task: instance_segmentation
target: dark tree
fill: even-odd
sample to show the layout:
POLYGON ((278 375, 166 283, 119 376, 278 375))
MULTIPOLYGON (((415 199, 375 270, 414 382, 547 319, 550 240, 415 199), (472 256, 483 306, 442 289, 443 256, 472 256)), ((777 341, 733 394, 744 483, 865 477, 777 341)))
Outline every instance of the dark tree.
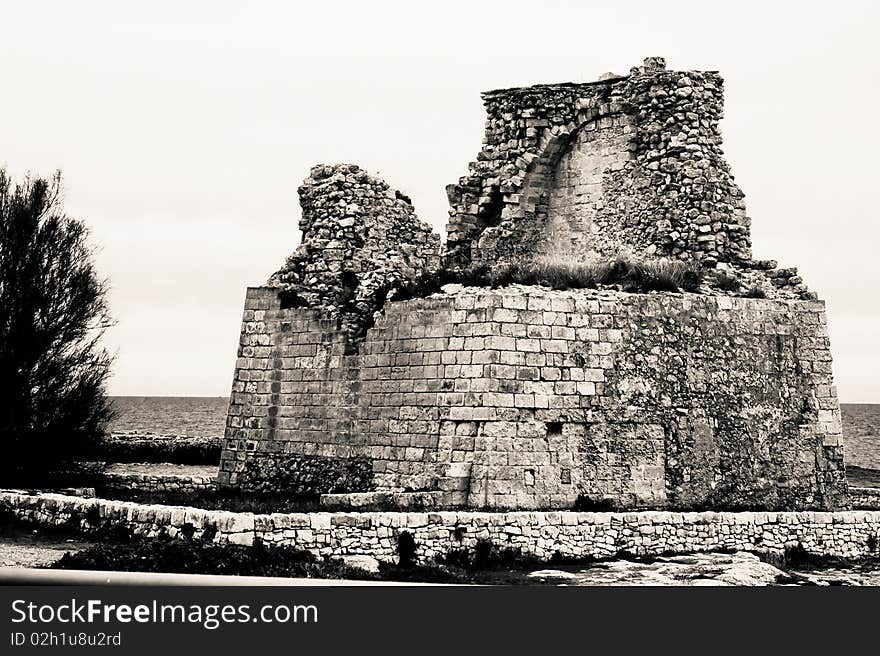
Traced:
POLYGON ((36 485, 51 481, 51 477, 101 439, 112 412, 104 387, 113 357, 99 345, 102 336, 111 323, 108 315, 106 282, 97 276, 85 224, 63 214, 60 172, 48 180, 29 177, 17 184, 0 168, 0 434, 2 453, 0 457, 0 485, 36 485))

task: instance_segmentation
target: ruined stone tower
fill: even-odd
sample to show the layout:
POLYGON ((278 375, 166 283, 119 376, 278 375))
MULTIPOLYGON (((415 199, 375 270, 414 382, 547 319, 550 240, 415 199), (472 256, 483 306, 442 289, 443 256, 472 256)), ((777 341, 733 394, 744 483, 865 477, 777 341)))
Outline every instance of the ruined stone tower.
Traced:
POLYGON ((447 188, 451 207, 445 250, 427 225, 418 220, 407 197, 353 165, 317 166, 301 189, 303 244, 266 286, 248 289, 219 477, 220 484, 258 490, 365 495, 380 493, 439 507, 549 508, 684 508, 837 509, 848 504, 824 306, 792 270, 752 258, 745 204, 721 151, 722 78, 714 72, 669 72, 660 58, 651 58, 625 76, 608 76, 596 83, 543 85, 484 93, 488 117, 484 145, 466 176, 447 188), (624 255, 636 261, 675 260, 700 272, 704 281, 691 291, 633 293, 614 283, 564 290, 525 285, 444 287, 443 291, 400 301, 401 286, 445 271, 536 261, 605 261, 624 255))
POLYGON ((668 255, 699 260, 707 264, 750 258, 749 223, 740 189, 735 185, 721 151, 718 124, 723 110, 722 79, 714 72, 668 72, 662 59, 651 57, 625 77, 610 76, 596 83, 546 85, 489 92, 483 95, 488 114, 485 144, 469 175, 447 189, 453 212, 448 228, 448 250, 458 260, 492 261, 557 252, 583 257, 595 253, 618 254, 622 249, 645 255, 668 255))

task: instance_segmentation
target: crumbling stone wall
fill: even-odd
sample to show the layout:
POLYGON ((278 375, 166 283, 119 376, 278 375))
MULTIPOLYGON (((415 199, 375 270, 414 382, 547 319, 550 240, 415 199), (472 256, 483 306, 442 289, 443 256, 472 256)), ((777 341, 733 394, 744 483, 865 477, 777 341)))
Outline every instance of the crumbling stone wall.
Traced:
POLYGON ((418 220, 408 197, 353 164, 317 165, 299 189, 302 216, 299 226, 302 232, 301 244, 281 269, 269 279, 268 285, 285 289, 285 305, 293 307, 319 308, 330 318, 339 319, 350 340, 359 338, 374 312, 383 306, 384 295, 392 284, 438 268, 440 240, 429 225, 418 220))
POLYGON ((848 505, 840 444, 840 422, 822 303, 674 294, 634 294, 589 290, 563 292, 516 286, 498 290, 470 288, 425 299, 389 303, 355 355, 344 355, 343 336, 312 310, 283 309, 275 289, 250 289, 219 481, 236 486, 249 461, 284 454, 370 464, 372 490, 442 490, 449 505, 522 508, 571 508, 577 500, 619 507, 836 508, 848 505))
POLYGON ((298 493, 361 491, 368 488, 364 483, 357 441, 353 436, 358 374, 355 357, 348 354, 350 343, 346 329, 328 313, 318 309, 282 307, 286 291, 282 288, 251 288, 247 293, 218 481, 222 484, 229 484, 256 491, 280 490, 298 493))
POLYGON ((465 177, 447 189, 452 209, 447 233, 451 262, 497 262, 542 254, 545 237, 567 222, 577 228, 591 226, 585 243, 579 244, 575 256, 589 250, 600 253, 627 251, 692 259, 705 263, 747 261, 751 258, 749 226, 741 191, 735 184, 722 154, 718 125, 723 110, 722 79, 716 72, 667 72, 662 58, 650 58, 625 77, 610 77, 595 83, 541 85, 483 93, 488 117, 483 149, 465 177), (578 171, 571 180, 572 159, 578 171), (560 204, 567 219, 560 222, 560 204))

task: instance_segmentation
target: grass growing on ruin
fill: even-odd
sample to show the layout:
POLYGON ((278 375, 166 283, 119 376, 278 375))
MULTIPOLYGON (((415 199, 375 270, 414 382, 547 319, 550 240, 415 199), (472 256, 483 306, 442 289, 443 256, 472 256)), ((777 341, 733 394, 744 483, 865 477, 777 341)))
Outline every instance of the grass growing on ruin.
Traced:
POLYGON ((722 291, 736 292, 740 290, 742 286, 742 284, 736 276, 723 271, 717 271, 714 277, 713 284, 714 287, 722 291))
POLYGON ((440 291, 444 285, 459 284, 466 286, 497 288, 515 284, 548 287, 555 290, 588 289, 603 287, 615 287, 630 293, 697 291, 703 277, 701 271, 681 262, 670 260, 639 260, 629 257, 622 256, 608 261, 580 261, 563 258, 542 258, 532 261, 495 266, 477 265, 462 269, 446 269, 423 275, 399 285, 393 296, 393 301, 425 297, 440 291))

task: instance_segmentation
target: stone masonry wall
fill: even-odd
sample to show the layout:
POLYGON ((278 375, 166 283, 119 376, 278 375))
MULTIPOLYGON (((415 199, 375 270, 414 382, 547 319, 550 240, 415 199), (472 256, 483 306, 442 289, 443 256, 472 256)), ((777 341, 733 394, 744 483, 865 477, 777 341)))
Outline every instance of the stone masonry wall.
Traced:
POLYGON ((426 299, 388 303, 355 355, 346 355, 343 334, 315 310, 283 309, 276 289, 249 289, 219 479, 224 485, 244 485, 243 472, 261 461, 283 463, 283 457, 326 459, 334 465, 335 492, 377 490, 439 490, 448 494, 448 505, 505 508, 571 508, 577 500, 620 507, 830 509, 848 506, 840 443, 840 415, 833 382, 823 303, 812 301, 789 301, 686 294, 634 294, 589 290, 561 292, 540 288, 514 287, 496 290, 471 288, 426 299), (370 480, 356 474, 366 462, 371 470, 370 480))
POLYGON ((651 556, 729 549, 782 556, 785 550, 799 546, 814 555, 850 558, 876 555, 880 534, 880 511, 818 512, 701 512, 697 513, 659 512, 604 513, 568 512, 304 513, 259 515, 51 495, 29 495, 0 491, 0 508, 28 521, 46 525, 62 525, 90 532, 115 524, 127 526, 134 534, 149 537, 190 535, 201 540, 208 530, 214 542, 250 545, 258 541, 268 544, 287 545, 323 556, 368 555, 387 562, 396 561, 397 539, 404 530, 414 537, 418 562, 429 563, 453 550, 473 552, 478 540, 489 540, 498 547, 515 549, 548 560, 556 554, 574 558, 610 558, 623 554, 651 556))
POLYGON ((546 218, 543 233, 535 245, 535 255, 583 258, 600 251, 611 251, 615 254, 625 248, 621 243, 610 243, 613 231, 600 223, 603 209, 608 202, 603 185, 606 172, 622 171, 633 156, 635 142, 631 118, 624 115, 590 123, 572 135, 568 146, 559 159, 547 184, 546 218))
POLYGON ((716 72, 668 72, 662 58, 649 58, 626 77, 612 76, 595 83, 541 85, 483 93, 488 118, 484 144, 468 175, 446 188, 451 206, 447 245, 452 263, 510 261, 545 253, 547 236, 587 228, 576 245, 576 257, 591 252, 616 254, 622 250, 692 259, 711 266, 716 262, 749 262, 751 255, 749 224, 741 191, 735 184, 722 154, 718 124, 723 112, 723 81, 716 72))
POLYGON ((290 491, 331 492, 360 491, 369 487, 358 474, 362 452, 354 435, 355 401, 357 394, 357 358, 348 354, 348 337, 337 321, 313 309, 282 309, 281 292, 276 288, 250 288, 247 293, 237 362, 232 388, 218 481, 222 485, 234 485, 254 490, 265 490, 273 485, 290 491), (302 458, 310 458, 315 464, 308 470, 323 469, 324 475, 307 490, 301 489, 302 481, 311 477, 303 474, 302 458))

